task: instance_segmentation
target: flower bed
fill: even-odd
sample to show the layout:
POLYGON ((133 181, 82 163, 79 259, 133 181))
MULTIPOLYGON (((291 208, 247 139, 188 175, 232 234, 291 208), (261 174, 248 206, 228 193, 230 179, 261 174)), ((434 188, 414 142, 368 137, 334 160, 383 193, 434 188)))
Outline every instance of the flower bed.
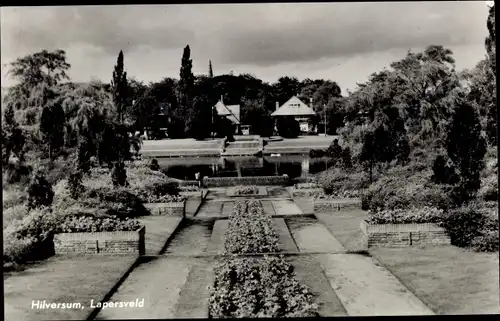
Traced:
POLYGON ((237 195, 255 195, 259 193, 259 188, 256 186, 236 186, 234 190, 234 194, 237 195))
POLYGON ((362 205, 361 199, 357 198, 340 198, 333 197, 329 198, 314 198, 314 212, 326 212, 333 211, 337 210, 337 211, 349 209, 361 209, 362 205))
POLYGON ((318 316, 318 307, 314 302, 314 296, 307 287, 298 282, 292 266, 281 257, 266 257, 256 260, 248 258, 225 259, 214 268, 215 280, 209 300, 209 316, 215 318, 268 317, 272 318, 281 317, 311 317, 318 316))
POLYGON ((200 191, 200 188, 198 186, 194 185, 187 185, 185 186, 179 186, 179 190, 182 192, 193 192, 200 191))
POLYGON ((439 245, 450 244, 450 238, 444 228, 440 226, 444 215, 442 210, 430 207, 419 208, 421 209, 414 208, 407 210, 387 210, 376 212, 369 212, 368 218, 360 223, 360 228, 363 233, 365 242, 367 242, 368 247, 384 246, 393 247, 404 247, 414 245, 422 245, 426 244, 435 245, 439 245))
POLYGON ((229 217, 228 228, 225 235, 224 249, 226 253, 240 254, 245 253, 267 253, 278 252, 278 237, 274 231, 271 217, 265 214, 262 206, 259 201, 251 200, 249 201, 237 201, 233 207, 233 210, 229 217))
POLYGON ((297 190, 302 189, 322 189, 321 185, 318 184, 313 182, 308 182, 310 183, 300 183, 294 184, 293 188, 297 190))
POLYGON ((85 213, 63 214, 57 214, 53 212, 48 208, 39 208, 31 211, 24 219, 13 222, 8 228, 4 229, 4 263, 8 262, 23 263, 27 261, 44 259, 53 254, 55 245, 53 240, 57 234, 73 234, 103 232, 108 232, 108 233, 136 231, 141 227, 138 221, 125 218, 125 219, 115 216, 109 216, 97 217, 93 215, 85 213))

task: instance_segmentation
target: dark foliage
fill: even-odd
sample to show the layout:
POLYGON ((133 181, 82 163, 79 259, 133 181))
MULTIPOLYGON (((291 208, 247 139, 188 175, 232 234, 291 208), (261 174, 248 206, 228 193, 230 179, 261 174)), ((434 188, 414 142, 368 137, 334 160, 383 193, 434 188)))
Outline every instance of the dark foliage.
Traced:
POLYGON ((36 170, 33 174, 32 178, 29 184, 27 189, 28 195, 28 208, 35 208, 43 206, 50 206, 52 203, 54 195, 54 192, 50 183, 46 180, 45 176, 42 171, 36 170))

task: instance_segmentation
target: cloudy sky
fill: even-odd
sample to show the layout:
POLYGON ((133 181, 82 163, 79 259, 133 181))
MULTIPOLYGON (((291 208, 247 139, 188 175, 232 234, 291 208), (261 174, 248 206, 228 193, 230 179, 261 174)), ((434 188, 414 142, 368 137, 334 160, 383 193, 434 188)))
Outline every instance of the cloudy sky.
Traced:
POLYGON ((3 65, 21 56, 41 50, 65 49, 71 68, 70 75, 73 81, 110 80, 118 52, 123 49, 125 57, 125 67, 129 75, 146 82, 159 80, 165 77, 178 77, 183 47, 190 44, 195 74, 207 73, 209 60, 211 58, 215 75, 225 73, 250 73, 266 81, 274 81, 283 75, 336 80, 345 95, 347 89, 354 89, 357 82, 364 82, 371 73, 381 70, 395 60, 402 58, 409 49, 417 51, 431 44, 441 44, 454 51, 458 69, 471 68, 485 56, 484 40, 487 35, 486 22, 488 11, 485 2, 454 2, 305 3, 271 4, 210 4, 196 5, 65 7, 1 7, 1 40, 2 86, 13 85, 3 65))

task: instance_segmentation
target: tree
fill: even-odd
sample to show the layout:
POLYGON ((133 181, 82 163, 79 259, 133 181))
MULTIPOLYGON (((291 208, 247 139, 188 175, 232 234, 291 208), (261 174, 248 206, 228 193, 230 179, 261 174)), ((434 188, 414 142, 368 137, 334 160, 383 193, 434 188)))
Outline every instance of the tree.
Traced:
POLYGON ((173 120, 179 128, 183 123, 184 127, 182 133, 176 133, 176 135, 182 135, 189 132, 193 111, 192 101, 193 97, 194 77, 192 70, 192 60, 190 57, 191 50, 188 44, 184 49, 181 63, 180 74, 180 78, 178 86, 178 107, 173 112, 173 120))
POLYGON ((459 185, 465 196, 469 199, 475 195, 480 186, 480 173, 484 166, 484 156, 486 152, 486 145, 484 137, 481 134, 481 128, 476 111, 463 97, 459 97, 456 101, 456 109, 450 124, 446 141, 446 148, 448 157, 450 158, 458 172, 460 179, 459 185))
POLYGON ((495 8, 494 3, 490 8, 488 17, 487 22, 487 27, 489 34, 485 41, 486 50, 488 55, 488 62, 490 69, 489 75, 491 85, 489 86, 492 98, 492 102, 488 105, 487 132, 490 143, 496 145, 498 137, 498 113, 496 101, 496 43, 495 20, 495 8))
POLYGON ((208 76, 209 78, 213 78, 213 72, 211 60, 209 60, 209 71, 208 76))
POLYGON ((117 63, 114 68, 111 84, 113 98, 113 102, 115 106, 118 116, 118 121, 123 124, 123 119, 127 98, 128 85, 127 78, 127 74, 124 70, 124 60, 123 51, 120 50, 117 60, 117 63))
POLYGON ((363 162, 365 168, 369 170, 369 179, 371 184, 373 180, 373 168, 377 160, 377 152, 374 133, 370 131, 365 134, 363 139, 363 143, 362 150, 360 156, 360 161, 363 162))
POLYGON ((51 184, 46 180, 45 176, 41 170, 36 169, 33 174, 30 182, 27 189, 28 195, 28 208, 32 209, 43 206, 49 206, 52 204, 54 193, 51 184))
POLYGON ((69 79, 67 72, 71 66, 70 64, 66 62, 66 55, 65 51, 60 49, 52 52, 45 50, 17 59, 13 62, 8 64, 9 68, 8 74, 18 81, 23 89, 30 90, 41 83, 45 83, 51 86, 57 85, 60 81, 69 79))
POLYGON ((111 172, 111 175, 113 186, 117 187, 120 186, 128 186, 127 177, 125 166, 123 162, 116 162, 113 164, 113 168, 111 172))
POLYGON ((352 168, 352 157, 350 148, 347 145, 342 151, 342 156, 341 154, 342 160, 342 166, 347 169, 352 168))
POLYGON ((68 186, 71 197, 75 199, 78 199, 84 191, 84 186, 82 182, 82 173, 78 171, 75 172, 69 175, 68 180, 68 186))
POLYGON ((90 172, 90 168, 91 166, 90 162, 91 154, 91 146, 89 141, 88 138, 83 136, 80 140, 77 152, 77 170, 83 174, 86 174, 90 172))
POLYGON ((338 140, 339 139, 334 139, 334 140, 330 146, 328 148, 328 156, 336 163, 341 160, 342 154, 342 147, 339 145, 338 140))
POLYGON ((3 119, 2 134, 3 138, 2 143, 2 155, 3 165, 7 164, 10 158, 11 154, 14 154, 19 160, 23 161, 24 157, 24 147, 26 140, 26 138, 23 132, 19 127, 15 119, 14 115, 14 111, 11 105, 8 105, 6 108, 3 119))
POLYGON ((65 116, 64 111, 60 103, 55 101, 49 105, 44 107, 42 113, 40 120, 40 131, 45 141, 48 146, 49 155, 49 159, 53 160, 53 151, 56 151, 64 145, 64 135, 63 135, 65 128, 65 116))

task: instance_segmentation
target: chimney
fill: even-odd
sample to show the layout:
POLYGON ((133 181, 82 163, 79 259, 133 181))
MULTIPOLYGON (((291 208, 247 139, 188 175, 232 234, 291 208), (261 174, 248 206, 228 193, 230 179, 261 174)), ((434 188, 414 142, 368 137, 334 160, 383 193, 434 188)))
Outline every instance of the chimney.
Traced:
POLYGON ((220 101, 223 103, 223 95, 221 95, 220 101))
POLYGON ((277 100, 275 104, 276 104, 276 106, 275 110, 278 110, 279 108, 279 103, 277 100))
POLYGON ((310 106, 309 107, 313 109, 314 110, 315 110, 314 107, 313 103, 313 99, 311 96, 310 101, 310 106))

